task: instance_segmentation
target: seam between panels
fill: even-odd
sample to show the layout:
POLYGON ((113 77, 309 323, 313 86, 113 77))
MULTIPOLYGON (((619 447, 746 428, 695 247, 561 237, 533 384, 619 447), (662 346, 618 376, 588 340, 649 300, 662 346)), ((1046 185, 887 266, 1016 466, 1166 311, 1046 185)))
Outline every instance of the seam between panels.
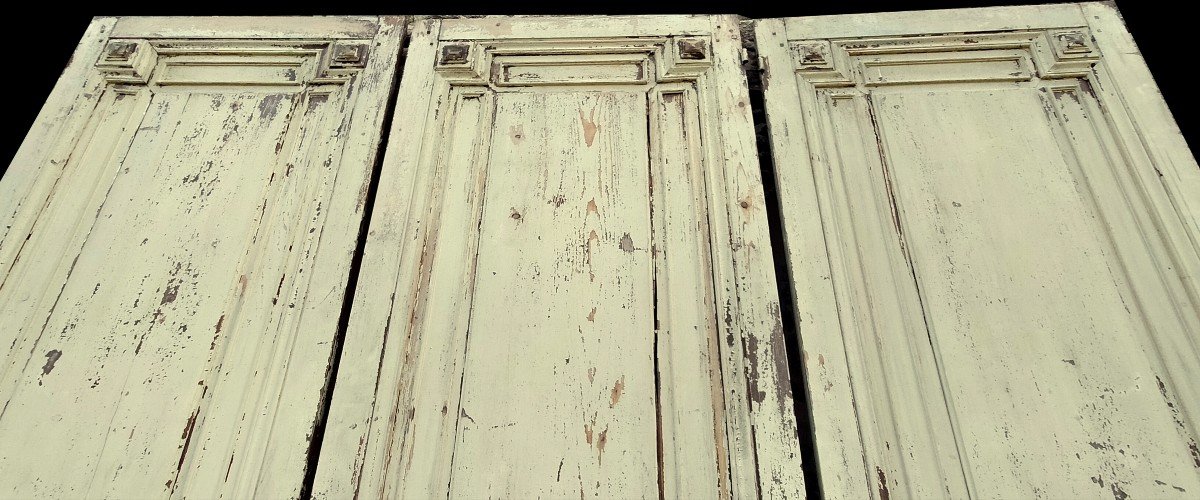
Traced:
POLYGON ((370 178, 363 206, 363 214, 358 231, 349 269, 345 292, 334 338, 325 381, 312 428, 303 480, 299 497, 305 499, 312 498, 318 464, 321 456, 324 437, 331 409, 331 405, 341 361, 342 353, 361 269, 367 235, 371 223, 385 156, 387 149, 401 80, 404 70, 410 37, 410 23, 403 23, 401 38, 397 48, 396 68, 391 79, 379 131, 379 139, 375 148, 372 166, 368 174, 370 178))
POLYGON ((797 429, 802 473, 804 480, 806 497, 812 499, 824 498, 818 470, 810 403, 807 390, 808 382, 803 369, 799 332, 795 321, 791 271, 788 264, 781 217, 782 209, 776 183, 775 168, 767 119, 762 74, 764 70, 760 67, 755 30, 756 19, 744 19, 740 22, 742 46, 745 51, 743 66, 745 73, 759 161, 774 271, 778 294, 781 320, 797 429))

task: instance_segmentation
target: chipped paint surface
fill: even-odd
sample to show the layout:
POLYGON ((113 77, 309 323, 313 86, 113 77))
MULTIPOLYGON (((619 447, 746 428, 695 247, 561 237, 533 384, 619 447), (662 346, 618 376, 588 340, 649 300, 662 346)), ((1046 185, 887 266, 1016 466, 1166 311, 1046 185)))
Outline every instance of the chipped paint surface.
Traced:
MULTIPOLYGON (((385 97, 396 65, 393 57, 403 29, 396 20, 368 22, 380 50, 367 68, 330 68, 323 56, 338 32, 253 41, 264 32, 222 24, 220 40, 208 40, 194 31, 220 20, 179 19, 157 24, 153 33, 126 17, 122 41, 106 44, 114 19, 96 20, 46 108, 66 107, 69 116, 43 115, 27 142, 51 145, 24 147, 0 186, 18 195, 5 201, 6 232, 0 242, 0 350, 0 497, 252 496, 259 490, 282 496, 298 494, 332 345, 361 212, 355 196, 367 180, 379 126, 377 101, 385 97)), ((360 32, 363 19, 327 23, 360 32)))
POLYGON ((746 100, 736 19, 722 16, 666 16, 626 20, 594 17, 427 20, 416 25, 397 105, 413 113, 392 131, 342 361, 343 366, 378 366, 378 370, 340 370, 314 491, 316 497, 682 497, 801 497, 804 488, 782 339, 751 121, 737 106, 746 100), (683 45, 668 36, 689 33, 683 45), (439 58, 448 49, 460 57, 439 58))
POLYGON ((1200 492, 1200 466, 1193 454, 1197 436, 1200 310, 1195 278, 1200 275, 1195 206, 1200 171, 1182 141, 1148 143, 1172 125, 1161 100, 1139 95, 1153 85, 1111 5, 1078 4, 791 19, 759 22, 756 36, 771 82, 765 93, 788 252, 823 492, 835 498, 1015 497, 1190 498, 1200 492))
MULTIPOLYGON (((331 405, 312 493, 317 497, 803 497, 804 489, 778 298, 735 17, 725 16, 431 18, 416 22, 377 198, 354 303, 343 304, 403 28, 402 18, 97 18, 0 188, 0 497, 299 496, 323 405, 331 405), (349 305, 349 327, 333 396, 326 393, 339 317, 349 305)), ((1019 497, 1191 498, 1199 491, 1200 293, 1200 173, 1112 6, 1068 5, 764 20, 756 23, 792 286, 822 491, 830 498, 1019 497)))
MULTIPOLYGON (((654 488, 654 470, 642 466, 655 460, 654 441, 639 437, 654 435, 653 407, 654 366, 651 310, 636 305, 649 300, 650 259, 624 251, 622 231, 649 239, 648 212, 646 197, 645 148, 635 149, 647 134, 644 125, 611 128, 621 134, 596 134, 597 126, 571 119, 574 110, 587 109, 603 129, 632 121, 645 97, 635 93, 518 93, 502 94, 496 97, 495 128, 504 129, 521 122, 531 140, 516 144, 498 142, 491 149, 479 241, 459 405, 479 417, 473 422, 459 420, 451 474, 451 497, 467 497, 522 477, 548 477, 564 459, 568 478, 556 493, 566 495, 583 483, 605 496, 654 488), (518 225, 492 215, 488 207, 514 205, 525 214, 518 225), (640 396, 617 404, 621 380, 640 396), (571 199, 558 208, 539 202, 559 194, 571 199), (576 430, 582 423, 595 435, 589 448, 576 430), (630 473, 608 478, 603 472, 605 466, 630 473), (599 211, 589 212, 585 203, 594 200, 599 211), (584 372, 593 366, 597 370, 589 382, 584 372), (594 308, 600 317, 585 320, 594 308)), ((514 484, 505 494, 519 496, 526 492, 514 484)))

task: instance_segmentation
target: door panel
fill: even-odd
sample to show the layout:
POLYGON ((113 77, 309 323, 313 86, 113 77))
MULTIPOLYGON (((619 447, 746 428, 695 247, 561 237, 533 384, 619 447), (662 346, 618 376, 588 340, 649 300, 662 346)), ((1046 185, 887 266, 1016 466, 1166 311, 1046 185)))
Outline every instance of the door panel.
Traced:
MULTIPOLYGON (((464 367, 450 494, 459 498, 520 477, 549 477, 565 459, 547 451, 562 449, 576 466, 596 476, 608 456, 609 467, 629 472, 605 481, 612 491, 652 491, 658 487, 655 470, 644 465, 655 463, 656 441, 636 436, 655 436, 655 390, 653 310, 641 306, 650 302, 653 273, 651 259, 639 255, 648 252, 651 235, 645 94, 637 92, 517 92, 496 95, 495 125, 503 133, 492 145, 482 212, 464 367), (575 445, 581 430, 595 451, 575 445), (540 432, 547 434, 545 442, 525 437, 540 432)), ((537 490, 510 490, 514 495, 537 490)))
POLYGON ((828 498, 1185 496, 1199 490, 1200 369, 1200 173, 1115 9, 1107 4, 1057 5, 744 21, 732 16, 489 17, 415 20, 395 105, 388 109, 406 24, 393 17, 247 18, 97 18, 0 186, 0 496, 300 496, 311 452, 320 451, 312 492, 316 497, 803 497, 805 490, 774 265, 789 266, 821 490, 828 498), (773 262, 739 27, 755 27, 788 262, 773 262), (395 115, 375 192, 372 177, 387 111, 395 115))
POLYGON ((803 488, 780 319, 736 20, 730 17, 641 17, 633 18, 495 18, 422 21, 415 26, 397 106, 414 114, 392 130, 341 365, 379 369, 340 369, 314 493, 335 498, 354 495, 559 497, 800 496, 803 488))
POLYGON ((1197 165, 1179 139, 1163 139, 1165 108, 1160 99, 1121 92, 1150 81, 1139 58, 1127 56, 1128 36, 1111 5, 1071 5, 785 19, 759 22, 756 39, 769 74, 765 93, 789 258, 823 489, 831 497, 894 496, 1066 497, 1099 495, 1169 497, 1200 489, 1200 455, 1196 446, 1200 313, 1195 277, 1200 265, 1196 242, 1197 165))
POLYGON ((0 328, 5 362, 0 367, 0 495, 20 497, 135 496, 298 495, 324 387, 371 167, 378 143, 383 101, 391 85, 404 23, 398 18, 327 18, 294 32, 303 19, 98 18, 3 181, 5 233, 0 245, 0 328))

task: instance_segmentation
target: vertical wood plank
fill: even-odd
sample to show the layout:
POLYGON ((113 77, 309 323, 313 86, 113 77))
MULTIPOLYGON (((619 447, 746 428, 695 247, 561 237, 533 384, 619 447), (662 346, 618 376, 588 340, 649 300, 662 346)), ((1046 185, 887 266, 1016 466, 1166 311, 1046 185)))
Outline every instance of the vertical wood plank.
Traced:
POLYGON ((0 243, 0 270, 6 274, 20 250, 19 246, 8 242, 10 236, 23 239, 30 229, 31 219, 23 214, 37 212, 55 187, 55 181, 59 179, 75 140, 89 118, 100 97, 98 90, 102 78, 92 73, 92 65, 100 54, 116 19, 109 17, 96 17, 87 27, 76 50, 35 120, 34 124, 14 156, 0 183, 0 243))
MULTIPOLYGON (((741 351, 746 397, 750 400, 751 418, 747 424, 752 437, 748 444, 756 458, 757 470, 738 471, 734 474, 754 474, 761 496, 797 498, 805 496, 789 374, 764 205, 765 201, 758 161, 746 77, 741 66, 741 40, 737 19, 732 16, 712 17, 714 42, 714 85, 709 89, 714 100, 706 118, 710 127, 721 132, 720 153, 710 156, 724 160, 709 170, 724 178, 717 182, 710 178, 709 186, 724 186, 724 193, 710 193, 710 204, 724 207, 727 212, 730 253, 717 258, 731 258, 733 266, 732 290, 726 290, 725 315, 733 319, 726 327, 733 329, 741 351)), ((736 379, 726 372, 727 387, 736 379)), ((744 495, 749 490, 739 489, 744 495)))
POLYGON ((1200 197, 1200 169, 1160 92, 1133 38, 1125 27, 1115 4, 1104 2, 1086 2, 1079 5, 1102 55, 1105 67, 1112 75, 1111 83, 1115 94, 1131 116, 1130 120, 1140 138, 1144 141, 1147 152, 1181 218, 1188 224, 1191 243, 1194 247, 1200 246, 1195 235, 1200 234, 1200 209, 1196 205, 1200 197))
MULTIPOLYGON (((411 370, 403 370, 405 359, 416 355, 417 346, 409 345, 413 285, 418 269, 409 263, 419 262, 428 220, 428 185, 431 173, 419 166, 432 152, 421 147, 422 137, 431 134, 440 107, 431 104, 435 87, 434 72, 427 70, 407 69, 398 89, 396 117, 389 135, 389 152, 384 159, 374 211, 382 216, 373 218, 367 235, 358 284, 341 361, 366 369, 339 371, 313 491, 314 498, 347 498, 366 492, 395 495, 396 482, 388 483, 387 471, 405 455, 390 452, 405 433, 406 421, 415 411, 403 397, 409 397, 412 385, 401 376, 411 376, 411 370)), ((415 61, 433 62, 440 20, 423 20, 410 26, 406 68, 421 68, 415 61)))
POLYGON ((654 239, 653 244, 655 293, 659 303, 655 313, 659 422, 662 445, 662 496, 667 497, 728 497, 727 456, 719 356, 714 355, 720 343, 710 268, 699 273, 687 263, 705 263, 712 250, 707 240, 696 236, 709 233, 703 160, 700 152, 698 107, 695 93, 686 88, 669 88, 651 94, 651 136, 655 137, 650 184, 654 239))
POLYGON ((406 473, 430 480, 406 482, 404 486, 404 495, 447 495, 454 448, 443 443, 453 442, 457 429, 466 343, 472 310, 479 240, 478 233, 488 170, 488 151, 495 104, 490 96, 474 91, 465 91, 451 96, 443 126, 450 145, 438 157, 438 170, 431 186, 444 186, 434 190, 431 217, 436 227, 461 228, 466 230, 431 231, 422 246, 422 263, 429 265, 420 284, 422 299, 410 322, 420 334, 419 359, 428 366, 441 368, 412 373, 412 387, 421 389, 415 395, 407 445, 410 452, 403 455, 400 464, 406 473))
POLYGON ((805 374, 822 492, 829 498, 864 498, 868 495, 867 478, 847 356, 834 289, 827 284, 832 275, 827 239, 815 176, 817 169, 826 164, 821 156, 814 156, 808 137, 816 137, 819 119, 810 106, 802 106, 801 101, 813 91, 795 76, 784 20, 763 20, 756 23, 756 39, 763 69, 763 87, 781 214, 792 291, 801 352, 802 369, 805 374))

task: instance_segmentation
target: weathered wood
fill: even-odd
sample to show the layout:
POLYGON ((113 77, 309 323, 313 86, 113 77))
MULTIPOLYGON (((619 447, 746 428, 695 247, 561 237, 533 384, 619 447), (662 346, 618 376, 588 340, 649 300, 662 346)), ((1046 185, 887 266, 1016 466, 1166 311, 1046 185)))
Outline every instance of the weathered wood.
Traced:
POLYGON ((759 22, 781 23, 786 31, 810 39, 826 39, 852 37, 859 38, 882 36, 920 36, 932 34, 1042 29, 1048 26, 1080 26, 1088 24, 1078 4, 1046 4, 1033 6, 1004 6, 970 9, 949 9, 795 17, 765 20, 759 22))
POLYGON ((393 127, 342 361, 337 383, 314 491, 316 497, 386 496, 615 497, 802 497, 803 481, 759 174, 736 20, 728 16, 427 19, 415 24, 397 107, 413 114, 393 127))
POLYGON ((724 472, 729 455, 714 427, 723 421, 724 408, 714 408, 710 401, 720 397, 721 379, 718 339, 705 333, 716 332, 715 299, 708 256, 712 254, 711 243, 694 236, 710 232, 702 157, 699 146, 700 122, 694 111, 696 93, 687 87, 664 89, 651 95, 651 133, 662 140, 652 146, 651 180, 658 190, 651 189, 655 209, 652 214, 655 231, 652 248, 665 250, 654 252, 655 296, 660 298, 656 352, 662 353, 660 383, 672 390, 664 392, 658 403, 664 418, 659 424, 663 443, 673 447, 663 450, 663 477, 672 479, 663 483, 663 496, 667 498, 729 496, 728 478, 724 472), (701 273, 695 269, 695 262, 702 263, 701 273), (697 378, 697 374, 708 374, 708 380, 697 378))
MULTIPOLYGON (((96 105, 97 88, 104 80, 92 67, 102 52, 109 32, 115 22, 115 18, 95 18, 84 34, 69 64, 60 77, 29 132, 16 153, 0 184, 0 241, 6 241, 9 233, 18 234, 28 231, 33 220, 19 218, 24 206, 44 204, 47 196, 53 188, 56 177, 39 175, 42 168, 41 161, 56 165, 63 164, 69 151, 68 144, 84 126, 90 115, 90 109, 96 105)), ((0 269, 7 271, 18 249, 0 245, 0 269)))
MULTIPOLYGON (((724 16, 516 17, 417 20, 406 66, 313 491, 317 497, 800 497, 804 495, 788 372, 736 17, 724 16)), ((1093 3, 761 20, 756 25, 788 257, 822 489, 830 498, 1016 496, 1185 496, 1199 489, 1200 341, 1200 171, 1113 6, 1093 3)), ((297 496, 323 393, 404 26, 400 17, 295 18, 96 18, 0 185, 0 474, 0 496, 297 496)))
POLYGON ((759 22, 757 32, 779 191, 823 491, 830 497, 1037 496, 1186 497, 1200 488, 1200 453, 1196 448, 1200 309, 1195 280, 1200 267, 1194 206, 1197 168, 1112 6, 1104 4, 1066 5, 804 18, 759 22))
POLYGON ((97 19, 0 187, 21 202, 3 205, 11 228, 0 243, 0 342, 5 348, 0 381, 0 495, 16 497, 167 496, 298 496, 325 381, 381 125, 384 103, 394 75, 404 22, 397 18, 327 20, 327 29, 257 41, 270 21, 193 19, 182 21, 124 18, 115 20, 122 39, 109 38, 114 19, 97 19), (363 38, 333 41, 349 34, 363 38))
POLYGON ((253 17, 225 16, 218 17, 204 16, 138 16, 119 18, 112 30, 112 38, 191 38, 282 39, 373 39, 380 29, 378 16, 287 16, 253 17))
POLYGON ((471 39, 502 39, 545 38, 548 30, 563 38, 609 38, 614 36, 613 26, 621 26, 619 37, 659 37, 667 35, 709 34, 713 28, 712 17, 703 15, 627 15, 623 16, 494 16, 456 19, 442 26, 440 38, 446 40, 471 39))

